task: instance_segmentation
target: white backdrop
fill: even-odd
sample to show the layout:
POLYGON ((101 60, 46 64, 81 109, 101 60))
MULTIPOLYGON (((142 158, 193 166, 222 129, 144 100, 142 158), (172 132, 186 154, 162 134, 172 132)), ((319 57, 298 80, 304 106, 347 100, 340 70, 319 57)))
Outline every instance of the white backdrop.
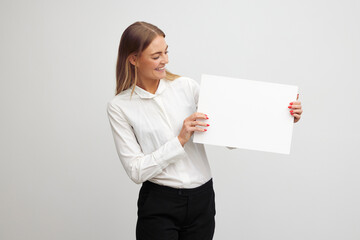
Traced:
MULTIPOLYGON (((90 0, 86 1, 2 0, 0 4, 1 33, 0 46, 0 104, 1 108, 0 129, 0 240, 62 240, 135 239, 136 205, 139 186, 129 180, 117 157, 106 113, 106 104, 114 96, 115 80, 115 66, 120 35, 127 26, 138 20, 149 21, 165 31, 170 55, 169 70, 193 78, 200 82, 201 73, 297 85, 304 110, 303 118, 294 128, 291 155, 276 154, 211 146, 206 147, 215 182, 217 213, 215 239, 275 240, 360 240, 360 190, 359 117, 358 104, 360 49, 360 1, 311 0, 237 1, 110 1, 90 0)), ((236 127, 236 120, 229 111, 229 123, 236 127)))

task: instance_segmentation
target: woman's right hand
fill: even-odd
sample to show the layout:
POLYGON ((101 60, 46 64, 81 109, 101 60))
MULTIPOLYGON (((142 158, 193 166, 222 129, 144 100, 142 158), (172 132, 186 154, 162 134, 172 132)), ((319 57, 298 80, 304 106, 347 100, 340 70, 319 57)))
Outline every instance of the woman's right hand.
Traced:
POLYGON ((199 127, 196 127, 196 125, 204 126, 205 127, 209 126, 210 125, 206 123, 201 121, 195 121, 198 119, 208 119, 207 115, 203 113, 196 112, 194 113, 184 120, 182 128, 179 135, 178 134, 178 138, 182 146, 184 146, 189 140, 192 135, 193 135, 194 131, 204 132, 208 130, 207 129, 199 127))

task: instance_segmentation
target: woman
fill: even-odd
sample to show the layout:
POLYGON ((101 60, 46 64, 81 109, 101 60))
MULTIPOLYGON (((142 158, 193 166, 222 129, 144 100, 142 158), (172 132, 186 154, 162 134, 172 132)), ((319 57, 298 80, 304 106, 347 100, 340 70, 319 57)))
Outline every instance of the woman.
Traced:
MULTIPOLYGON (((136 238, 146 240, 199 239, 203 240, 212 239, 215 225, 215 208, 214 193, 210 169, 203 144, 194 144, 191 138, 195 131, 206 134, 209 119, 206 114, 196 112, 199 93, 199 86, 196 81, 170 73, 165 68, 168 61, 168 48, 163 31, 151 24, 143 22, 136 22, 128 27, 124 32, 120 41, 116 71, 116 96, 108 103, 108 114, 115 142, 118 155, 129 177, 136 183, 142 183, 138 201, 138 219, 136 229, 136 238)), ((295 123, 299 120, 302 112, 300 102, 294 101, 291 106, 295 123)))

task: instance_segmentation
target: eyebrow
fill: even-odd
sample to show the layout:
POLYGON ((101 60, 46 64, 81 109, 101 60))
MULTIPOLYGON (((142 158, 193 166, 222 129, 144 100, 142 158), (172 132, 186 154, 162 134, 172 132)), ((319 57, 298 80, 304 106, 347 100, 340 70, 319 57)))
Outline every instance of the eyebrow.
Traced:
MULTIPOLYGON (((163 52, 161 51, 157 51, 159 52, 152 53, 151 55, 160 54, 163 52)), ((165 52, 168 48, 168 44, 165 50, 165 52)))

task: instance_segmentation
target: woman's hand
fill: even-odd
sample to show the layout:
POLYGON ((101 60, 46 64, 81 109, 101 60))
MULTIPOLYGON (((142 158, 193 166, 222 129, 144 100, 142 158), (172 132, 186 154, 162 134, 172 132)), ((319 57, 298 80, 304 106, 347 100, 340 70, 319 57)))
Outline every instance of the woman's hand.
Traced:
POLYGON ((208 119, 207 115, 202 113, 196 112, 194 113, 184 120, 182 129, 181 130, 179 136, 178 134, 178 138, 182 146, 184 146, 186 142, 188 142, 191 136, 193 135, 194 131, 204 132, 208 130, 207 129, 199 127, 196 127, 196 125, 204 126, 206 127, 210 125, 208 124, 200 121, 196 121, 196 119, 208 119))
MULTIPOLYGON (((294 116, 294 123, 298 122, 300 120, 302 112, 303 112, 302 108, 301 103, 300 101, 294 101, 295 102, 291 102, 288 107, 290 110, 290 114, 294 116)), ((298 100, 299 97, 299 93, 297 96, 297 100, 298 100)))

